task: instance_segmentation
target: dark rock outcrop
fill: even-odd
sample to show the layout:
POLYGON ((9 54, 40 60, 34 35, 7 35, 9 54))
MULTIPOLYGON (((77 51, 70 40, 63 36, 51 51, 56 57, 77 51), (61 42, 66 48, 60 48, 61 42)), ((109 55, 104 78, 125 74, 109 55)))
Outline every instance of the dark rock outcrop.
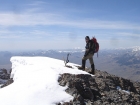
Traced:
POLYGON ((1 88, 2 88, 9 85, 9 84, 13 83, 13 79, 10 79, 10 74, 8 74, 6 69, 0 69, 0 85, 2 85, 1 88))
POLYGON ((10 78, 5 84, 1 86, 1 88, 5 87, 13 83, 14 82, 12 78, 10 78))
POLYGON ((1 79, 5 80, 10 79, 10 74, 8 74, 6 69, 0 69, 0 79, 1 79))
POLYGON ((67 86, 69 87, 65 90, 66 92, 74 97, 74 99, 69 102, 61 104, 62 103, 56 104, 59 105, 140 105, 140 83, 138 82, 133 82, 129 80, 115 76, 116 75, 111 75, 106 72, 102 72, 98 70, 96 70, 96 74, 97 75, 93 76, 86 74, 84 74, 74 75, 66 73, 61 75, 58 80, 59 84, 62 86, 67 86))

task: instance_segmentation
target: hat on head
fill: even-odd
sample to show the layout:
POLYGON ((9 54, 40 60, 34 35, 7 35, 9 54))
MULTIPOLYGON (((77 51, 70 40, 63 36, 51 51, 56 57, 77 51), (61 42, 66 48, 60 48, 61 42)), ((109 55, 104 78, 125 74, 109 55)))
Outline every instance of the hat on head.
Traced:
POLYGON ((90 39, 89 36, 86 36, 85 39, 90 39))

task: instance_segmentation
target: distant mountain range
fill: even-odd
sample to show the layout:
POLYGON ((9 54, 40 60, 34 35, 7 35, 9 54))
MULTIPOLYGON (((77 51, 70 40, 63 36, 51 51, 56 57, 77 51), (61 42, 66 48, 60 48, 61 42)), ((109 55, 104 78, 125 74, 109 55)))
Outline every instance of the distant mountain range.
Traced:
MULTIPOLYGON (((96 69, 103 71, 106 71, 112 74, 136 81, 140 81, 140 46, 135 46, 137 47, 128 48, 110 49, 104 49, 99 51, 99 56, 98 58, 96 53, 94 56, 94 60, 96 69)), ((84 50, 82 49, 69 49, 65 50, 42 50, 30 51, 14 53, 6 51, 4 51, 0 52, 0 68, 4 68, 9 69, 11 68, 11 64, 10 59, 12 56, 42 56, 54 58, 63 60, 66 59, 68 53, 70 53, 69 60, 70 62, 74 63, 81 64, 81 60, 84 54, 84 50)), ((89 67, 90 67, 89 61, 88 60, 86 66, 89 67)))

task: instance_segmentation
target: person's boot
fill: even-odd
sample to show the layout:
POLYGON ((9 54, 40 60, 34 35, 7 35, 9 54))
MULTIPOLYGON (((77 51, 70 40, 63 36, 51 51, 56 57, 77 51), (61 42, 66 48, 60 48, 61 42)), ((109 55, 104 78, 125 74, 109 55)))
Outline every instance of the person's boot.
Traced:
POLYGON ((95 74, 95 67, 93 63, 91 66, 91 72, 88 73, 95 75, 93 74, 95 74))
POLYGON ((85 60, 82 60, 82 66, 80 67, 78 67, 78 69, 83 70, 85 70, 85 60))

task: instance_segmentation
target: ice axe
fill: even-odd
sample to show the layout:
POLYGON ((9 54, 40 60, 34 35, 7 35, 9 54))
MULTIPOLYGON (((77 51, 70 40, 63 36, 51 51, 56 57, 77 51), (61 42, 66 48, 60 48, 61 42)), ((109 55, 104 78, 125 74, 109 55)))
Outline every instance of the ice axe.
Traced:
POLYGON ((72 54, 68 53, 67 56, 66 62, 64 59, 65 67, 66 65, 69 61, 68 57, 70 57, 68 56, 72 54))

